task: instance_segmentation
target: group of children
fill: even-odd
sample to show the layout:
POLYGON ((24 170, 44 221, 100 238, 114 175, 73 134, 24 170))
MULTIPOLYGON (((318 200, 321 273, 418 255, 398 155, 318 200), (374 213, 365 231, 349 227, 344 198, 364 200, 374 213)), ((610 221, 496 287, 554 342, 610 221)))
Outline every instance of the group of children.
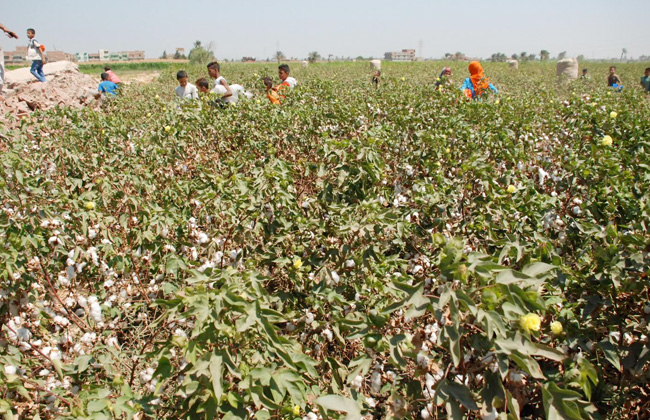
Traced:
MULTIPOLYGON (((215 61, 208 64, 207 68, 209 76, 214 80, 214 87, 210 91, 210 82, 205 78, 199 78, 194 84, 188 82, 189 78, 186 71, 178 71, 177 76, 179 86, 175 88, 175 93, 178 98, 191 100, 199 99, 201 95, 212 95, 216 98, 210 103, 222 107, 229 104, 235 104, 241 95, 249 98, 253 95, 244 89, 244 87, 238 84, 229 84, 225 78, 221 75, 219 63, 215 61)), ((297 84, 297 80, 289 75, 290 70, 288 64, 283 64, 278 67, 278 74, 281 81, 278 85, 274 85, 272 78, 266 76, 262 79, 266 90, 268 99, 273 103, 280 105, 285 96, 283 90, 294 88, 297 84)))

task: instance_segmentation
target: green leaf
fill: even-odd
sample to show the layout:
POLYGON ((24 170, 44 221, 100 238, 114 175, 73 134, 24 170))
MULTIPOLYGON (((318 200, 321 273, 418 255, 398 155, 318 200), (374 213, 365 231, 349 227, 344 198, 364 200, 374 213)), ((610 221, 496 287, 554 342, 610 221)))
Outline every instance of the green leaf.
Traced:
POLYGON ((609 341, 605 340, 598 343, 598 347, 603 351, 605 357, 617 370, 621 371, 620 359, 617 351, 617 347, 609 341))
POLYGON ((325 395, 316 399, 315 403, 324 409, 333 411, 342 412, 348 414, 345 418, 347 420, 358 420, 361 416, 361 409, 356 401, 350 399, 342 396, 334 395, 325 395))
POLYGON ((210 360, 209 371, 210 369, 211 379, 212 385, 216 401, 221 401, 223 393, 222 381, 223 367, 223 360, 222 356, 216 353, 213 353, 210 360))

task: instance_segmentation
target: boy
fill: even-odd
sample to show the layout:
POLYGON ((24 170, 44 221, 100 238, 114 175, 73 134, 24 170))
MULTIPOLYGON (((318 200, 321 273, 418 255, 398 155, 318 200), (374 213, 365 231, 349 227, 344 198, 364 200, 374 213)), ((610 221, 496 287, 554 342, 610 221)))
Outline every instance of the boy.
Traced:
POLYGON ((107 96, 116 96, 118 87, 114 82, 109 81, 109 75, 106 73, 102 73, 101 76, 102 81, 98 87, 98 91, 107 96))
POLYGON ((209 75, 214 79, 215 86, 212 91, 223 98, 225 102, 232 103, 236 102, 238 98, 233 98, 233 93, 230 88, 225 78, 220 75, 220 65, 215 61, 208 64, 207 67, 209 75))
POLYGON ((211 96, 216 96, 209 90, 209 81, 205 78, 198 78, 195 82, 197 89, 200 94, 202 99, 210 106, 214 108, 214 107, 218 107, 223 108, 226 106, 222 98, 217 98, 215 97, 211 98, 211 96))
MULTIPOLYGON (((0 94, 2 94, 3 87, 4 83, 4 54, 1 44, 0 47, 0 94)), ((6 33, 9 38, 13 38, 18 39, 18 37, 16 33, 8 29, 3 25, 0 22, 0 30, 1 30, 6 33)))
POLYGON ((617 91, 621 91, 623 88, 622 82, 620 78, 616 73, 617 68, 615 67, 617 66, 611 66, 609 69, 609 74, 607 79, 608 81, 608 86, 613 88, 617 91))
POLYGON ((289 76, 289 74, 290 70, 288 65, 287 64, 283 64, 278 67, 278 71, 279 77, 282 81, 280 85, 281 86, 283 85, 293 89, 297 84, 297 82, 295 78, 289 76))
POLYGON ((267 94, 268 99, 274 104, 279 105, 281 104, 281 98, 277 91, 273 86, 273 82, 271 77, 265 77, 261 80, 263 80, 267 94))
POLYGON ((35 34, 35 30, 32 28, 27 29, 28 45, 28 49, 26 59, 27 60, 32 62, 30 72, 41 82, 46 82, 45 75, 43 71, 43 66, 47 61, 43 52, 44 48, 34 38, 35 34))
POLYGON ((113 72, 109 66, 105 66, 104 68, 104 72, 109 75, 109 79, 108 80, 116 84, 117 84, 121 83, 121 79, 113 72))
POLYGON ((645 69, 645 72, 643 77, 641 77, 641 84, 646 92, 650 94, 650 67, 649 67, 645 69))
POLYGON ((590 75, 588 74, 588 70, 587 68, 583 68, 581 77, 580 78, 584 80, 588 80, 590 79, 590 75))
POLYGON ((178 97, 184 99, 198 99, 199 97, 197 89, 194 84, 188 83, 188 76, 186 71, 179 71, 177 74, 177 79, 179 83, 179 86, 175 88, 175 92, 178 97))

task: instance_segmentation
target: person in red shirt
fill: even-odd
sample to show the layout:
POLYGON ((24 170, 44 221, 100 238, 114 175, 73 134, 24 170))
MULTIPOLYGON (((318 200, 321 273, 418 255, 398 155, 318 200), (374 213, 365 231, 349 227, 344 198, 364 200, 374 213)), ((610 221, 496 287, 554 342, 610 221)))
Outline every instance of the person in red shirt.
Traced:
POLYGON ((104 68, 104 72, 109 75, 109 79, 108 80, 116 84, 117 84, 121 83, 121 79, 113 72, 109 66, 105 66, 104 68))

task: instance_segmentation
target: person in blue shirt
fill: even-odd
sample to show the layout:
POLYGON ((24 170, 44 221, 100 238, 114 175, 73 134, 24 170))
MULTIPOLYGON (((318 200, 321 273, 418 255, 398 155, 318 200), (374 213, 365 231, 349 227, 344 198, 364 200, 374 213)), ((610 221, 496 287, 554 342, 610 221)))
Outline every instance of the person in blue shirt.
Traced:
POLYGON ((102 73, 101 76, 102 81, 98 87, 98 91, 107 96, 115 96, 117 93, 118 85, 113 82, 109 80, 110 75, 106 73, 102 73))
POLYGON ((460 89, 468 99, 478 99, 488 90, 498 94, 497 88, 491 84, 488 78, 484 76, 483 68, 478 61, 474 61, 469 64, 470 77, 465 79, 463 84, 460 89))

